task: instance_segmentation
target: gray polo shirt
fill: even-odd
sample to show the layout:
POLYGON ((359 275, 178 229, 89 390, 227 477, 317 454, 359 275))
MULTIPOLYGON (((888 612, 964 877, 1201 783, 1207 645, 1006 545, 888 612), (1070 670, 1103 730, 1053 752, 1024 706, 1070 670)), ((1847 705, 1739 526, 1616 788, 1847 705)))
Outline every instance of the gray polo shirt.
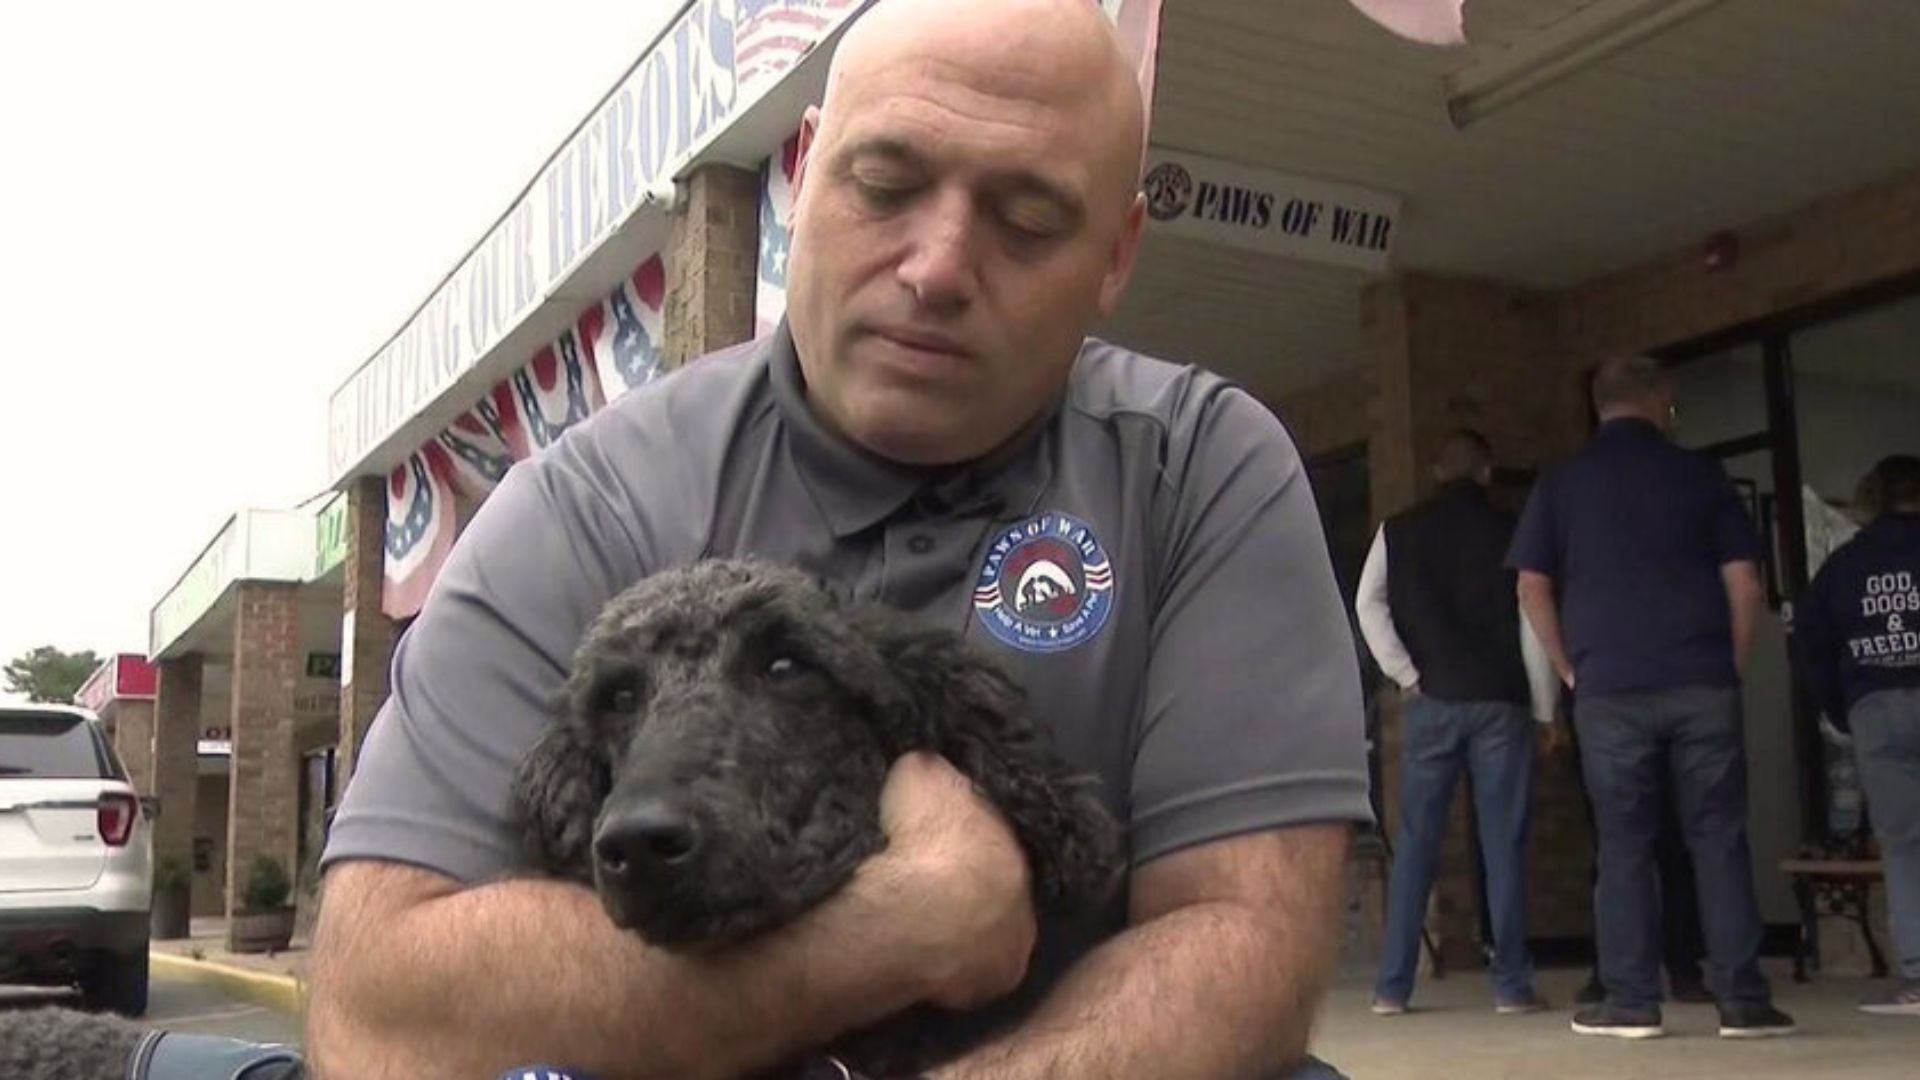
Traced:
POLYGON ((393 660, 392 695, 373 723, 326 848, 325 862, 364 857, 410 862, 474 883, 516 869, 516 831, 505 816, 510 775, 545 723, 581 632, 607 599, 645 575, 705 557, 751 555, 795 565, 864 597, 917 613, 989 647, 1018 675, 1065 757, 1102 777, 1107 803, 1130 828, 1133 863, 1253 829, 1369 818, 1361 702, 1354 650, 1303 464, 1279 422, 1248 394, 1201 370, 1172 366, 1091 339, 1083 348, 1064 398, 991 460, 944 470, 911 469, 874 457, 830 433, 810 414, 790 337, 784 331, 706 358, 626 394, 507 476, 466 529, 393 660))

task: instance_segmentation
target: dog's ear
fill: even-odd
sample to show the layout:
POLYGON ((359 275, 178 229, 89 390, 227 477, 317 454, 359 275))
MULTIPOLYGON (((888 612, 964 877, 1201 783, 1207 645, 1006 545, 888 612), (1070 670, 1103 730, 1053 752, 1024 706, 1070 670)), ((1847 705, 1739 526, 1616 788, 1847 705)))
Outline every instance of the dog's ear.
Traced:
POLYGON ((582 720, 564 710, 557 720, 548 726, 518 767, 511 792, 514 809, 521 826, 524 854, 530 864, 549 875, 592 884, 591 842, 596 818, 612 784, 609 762, 582 720))
POLYGON ((890 726, 895 755, 916 749, 936 750, 1006 815, 1030 860, 1037 908, 1043 913, 1068 915, 1088 911, 1105 901, 1117 881, 1122 862, 1120 829, 1097 795, 1095 778, 1075 772, 1055 754, 1044 732, 1033 724, 1022 689, 993 659, 948 631, 928 627, 886 609, 867 609, 857 615, 863 631, 875 643, 892 675, 905 687, 902 700, 882 722, 890 726))

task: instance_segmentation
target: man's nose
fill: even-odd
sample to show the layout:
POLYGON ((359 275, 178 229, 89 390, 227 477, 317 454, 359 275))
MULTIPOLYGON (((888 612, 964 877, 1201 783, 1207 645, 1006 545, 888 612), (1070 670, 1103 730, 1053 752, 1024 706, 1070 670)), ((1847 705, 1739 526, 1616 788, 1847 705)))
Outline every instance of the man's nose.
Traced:
POLYGON ((899 265, 897 277, 914 295, 920 307, 936 313, 954 313, 964 308, 977 289, 974 210, 963 192, 945 193, 921 209, 910 249, 899 265))
POLYGON ((702 832, 691 811, 680 801, 658 795, 624 800, 609 808, 596 829, 593 848, 597 871, 603 878, 627 882, 672 871, 691 862, 701 850, 702 832))

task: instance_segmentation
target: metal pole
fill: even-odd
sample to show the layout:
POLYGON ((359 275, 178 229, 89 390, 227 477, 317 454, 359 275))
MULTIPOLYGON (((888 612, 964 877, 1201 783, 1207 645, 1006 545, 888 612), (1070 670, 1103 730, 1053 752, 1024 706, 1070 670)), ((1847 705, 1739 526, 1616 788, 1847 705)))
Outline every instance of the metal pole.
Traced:
MULTIPOLYGON (((1778 585, 1790 628, 1792 606, 1809 582, 1808 559, 1803 508, 1801 500, 1802 482, 1790 339, 1785 332, 1773 332, 1763 339, 1764 372, 1777 524, 1778 585)), ((1801 781, 1803 839, 1816 842, 1825 840, 1827 791, 1824 748, 1817 721, 1793 664, 1789 664, 1790 702, 1797 770, 1801 781)))

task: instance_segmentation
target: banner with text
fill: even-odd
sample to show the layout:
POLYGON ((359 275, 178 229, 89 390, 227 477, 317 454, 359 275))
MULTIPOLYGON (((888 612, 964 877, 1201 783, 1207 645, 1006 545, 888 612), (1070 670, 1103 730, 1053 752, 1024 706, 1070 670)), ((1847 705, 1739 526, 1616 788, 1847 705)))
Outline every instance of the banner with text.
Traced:
POLYGON ((1398 196, 1350 184, 1302 177, 1155 147, 1150 150, 1144 184, 1151 226, 1166 233, 1314 262, 1334 264, 1379 274, 1387 272, 1402 204, 1398 196))
POLYGON ((660 369, 666 268, 661 254, 646 258, 617 290, 579 315, 574 326, 495 387, 389 475, 383 610, 391 617, 404 618, 417 613, 451 549, 458 531, 515 462, 531 457, 620 393, 653 379, 660 369))
POLYGON ((568 275, 803 57, 863 7, 869 0, 695 0, 570 138, 518 200, 398 332, 333 394, 329 404, 329 469, 336 479, 345 477, 530 316, 568 275))

